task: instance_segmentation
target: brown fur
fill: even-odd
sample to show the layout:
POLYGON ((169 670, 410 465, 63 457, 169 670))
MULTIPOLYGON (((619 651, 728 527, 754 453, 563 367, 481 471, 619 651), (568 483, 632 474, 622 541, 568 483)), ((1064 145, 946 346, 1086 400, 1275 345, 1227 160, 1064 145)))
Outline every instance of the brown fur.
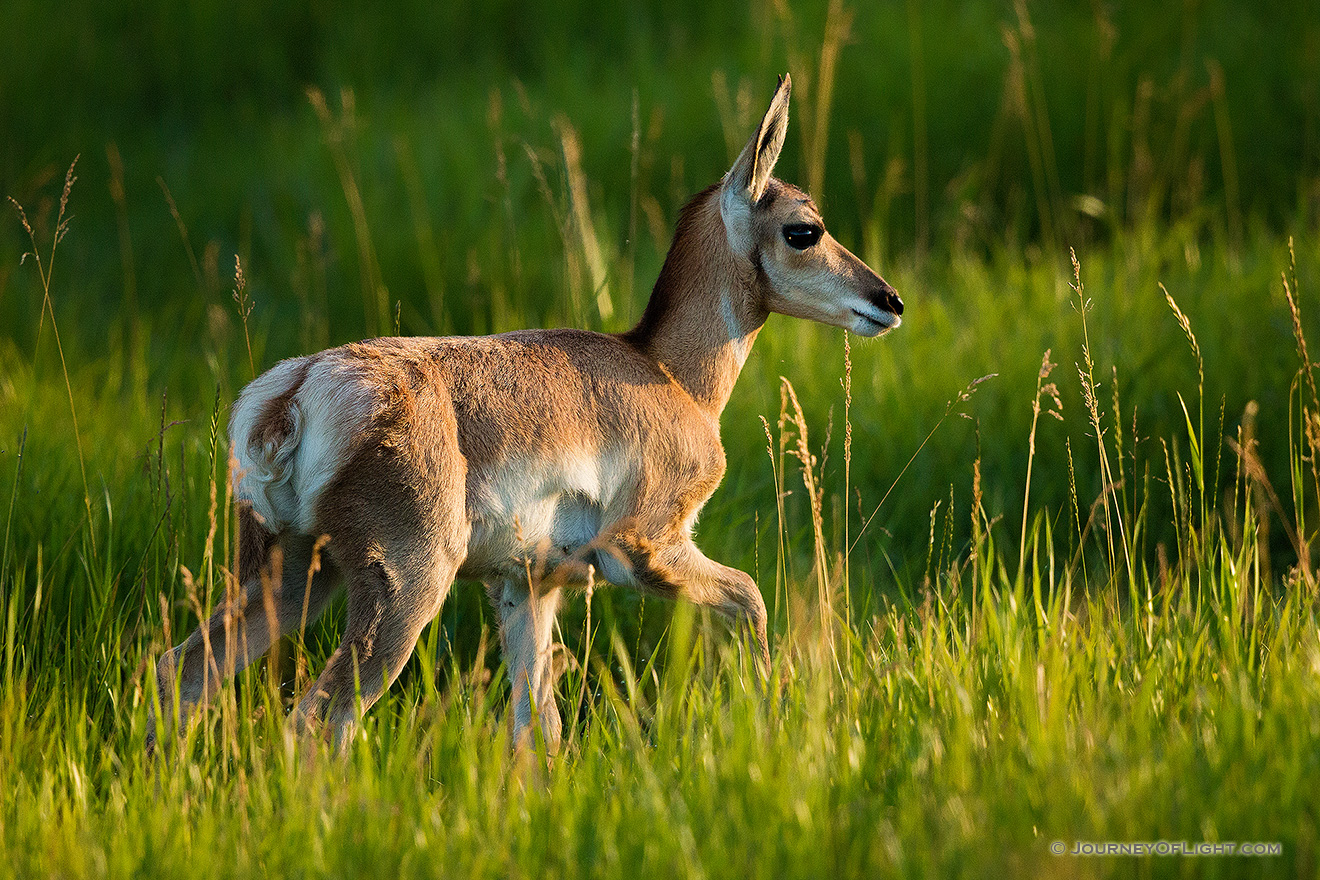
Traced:
POLYGON ((243 514, 241 568, 246 590, 238 608, 224 609, 159 663, 162 694, 170 695, 177 669, 181 716, 212 693, 220 678, 262 653, 274 637, 324 608, 337 574, 348 589, 348 623, 343 642, 294 713, 300 725, 329 725, 338 739, 352 729, 356 696, 368 708, 398 674, 424 625, 437 613, 455 576, 482 580, 495 606, 512 688, 512 724, 520 741, 537 722, 552 748, 561 730, 553 693, 552 626, 563 586, 580 579, 589 562, 605 577, 666 597, 686 599, 722 612, 749 627, 762 669, 769 669, 765 603, 750 576, 706 558, 691 540, 694 517, 719 484, 727 467, 718 422, 752 344, 771 310, 849 327, 872 336, 897 324, 902 303, 883 280, 825 233, 815 205, 799 190, 769 177, 785 135, 789 83, 784 80, 757 132, 722 183, 705 190, 683 209, 671 247, 643 316, 634 329, 618 336, 577 330, 528 330, 481 338, 389 338, 351 344, 279 366, 250 386, 235 408, 233 442, 289 464, 238 486, 242 497, 259 499, 288 523, 277 537, 249 511, 243 514), (263 620, 259 571, 279 545, 285 567, 263 620), (819 240, 804 248, 788 245, 783 229, 803 223, 820 227, 819 240), (307 578, 313 538, 329 534, 327 569, 307 578), (225 638, 230 619, 246 629, 236 652, 225 638), (197 647, 208 644, 215 655, 209 668, 197 647), (526 577, 533 559, 542 577, 526 577))
POLYGON ((261 568, 266 564, 277 538, 276 534, 268 530, 252 510, 250 505, 241 501, 238 505, 239 527, 238 532, 239 554, 239 573, 240 581, 246 583, 259 577, 261 568))

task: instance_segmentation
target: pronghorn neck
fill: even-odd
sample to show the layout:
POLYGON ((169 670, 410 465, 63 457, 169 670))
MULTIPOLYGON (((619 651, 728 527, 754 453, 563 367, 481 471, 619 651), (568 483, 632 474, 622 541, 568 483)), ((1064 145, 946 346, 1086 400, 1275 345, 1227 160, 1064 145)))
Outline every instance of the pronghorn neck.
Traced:
POLYGON ((720 212, 718 183, 691 200, 682 210, 672 243, 641 321, 623 337, 647 353, 711 415, 718 418, 728 400, 753 343, 768 315, 756 291, 762 281, 753 263, 737 258, 730 248, 720 212))

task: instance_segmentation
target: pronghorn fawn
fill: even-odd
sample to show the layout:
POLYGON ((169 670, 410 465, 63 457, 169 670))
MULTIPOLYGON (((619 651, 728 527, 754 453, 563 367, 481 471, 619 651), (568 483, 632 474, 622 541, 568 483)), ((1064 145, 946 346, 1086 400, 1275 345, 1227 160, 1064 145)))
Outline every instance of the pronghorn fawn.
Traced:
POLYGON ((559 741, 562 724, 553 693, 552 630, 563 589, 584 581, 588 564, 606 581, 712 608, 747 626, 762 670, 769 672, 765 603, 751 576, 707 558, 691 539, 694 520, 726 471, 718 422, 754 340, 771 312, 815 320, 873 337, 899 326, 903 303, 890 285, 831 237, 808 194, 771 176, 785 138, 791 82, 784 76, 757 130, 722 180, 687 203, 645 312, 633 330, 616 335, 569 329, 520 331, 479 338, 380 338, 283 361, 245 387, 233 409, 230 425, 234 488, 240 503, 239 596, 160 660, 157 670, 164 719, 176 726, 220 688, 222 678, 262 655, 275 639, 317 617, 341 580, 347 589, 347 627, 342 642, 292 716, 296 727, 322 729, 338 742, 351 732, 359 709, 370 707, 396 678, 457 577, 482 581, 497 611, 500 639, 511 683, 514 742, 523 742, 537 723, 551 751, 559 741), (319 570, 311 565, 319 537, 328 536, 319 570), (529 558, 552 575, 529 578, 529 558))

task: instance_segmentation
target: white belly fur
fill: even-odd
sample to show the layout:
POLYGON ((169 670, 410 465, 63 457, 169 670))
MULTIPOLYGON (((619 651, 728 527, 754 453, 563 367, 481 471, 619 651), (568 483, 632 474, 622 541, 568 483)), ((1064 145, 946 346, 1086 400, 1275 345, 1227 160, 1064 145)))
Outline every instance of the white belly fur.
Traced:
POLYGON ((579 452, 560 455, 552 460, 503 463, 469 483, 469 514, 472 526, 467 559, 459 574, 475 578, 526 577, 526 559, 548 571, 594 540, 601 530, 606 509, 626 476, 615 457, 579 452))

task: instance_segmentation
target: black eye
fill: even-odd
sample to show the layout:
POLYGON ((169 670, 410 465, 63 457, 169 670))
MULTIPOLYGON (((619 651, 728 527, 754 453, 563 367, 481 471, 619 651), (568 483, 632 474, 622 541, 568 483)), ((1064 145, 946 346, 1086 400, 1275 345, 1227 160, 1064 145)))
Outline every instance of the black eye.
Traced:
POLYGON ((783 227, 783 236, 788 245, 799 250, 805 250, 815 245, 819 239, 823 231, 819 226, 804 224, 791 224, 783 227))

